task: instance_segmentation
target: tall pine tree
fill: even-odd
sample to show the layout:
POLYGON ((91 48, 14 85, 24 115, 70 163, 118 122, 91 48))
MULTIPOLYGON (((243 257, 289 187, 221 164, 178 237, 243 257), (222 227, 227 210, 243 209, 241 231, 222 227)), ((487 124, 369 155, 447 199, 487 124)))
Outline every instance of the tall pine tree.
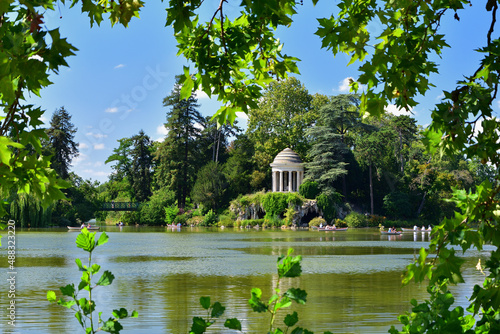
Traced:
POLYGON ((78 149, 77 144, 74 140, 74 137, 77 130, 71 122, 71 117, 64 107, 61 107, 53 113, 50 123, 50 128, 46 130, 46 132, 49 138, 49 150, 52 155, 51 165, 61 178, 68 179, 69 175, 69 169, 72 159, 78 155, 78 149))
POLYGON ((138 135, 136 135, 131 138, 133 146, 130 152, 131 154, 131 160, 130 177, 131 185, 134 195, 135 201, 144 202, 148 200, 152 193, 151 191, 152 173, 152 147, 153 147, 151 139, 141 130, 138 135))
POLYGON ((156 171, 157 183, 160 187, 167 187, 175 191, 178 205, 181 210, 185 207, 186 199, 192 188, 197 173, 196 148, 195 143, 199 137, 201 132, 201 127, 200 125, 204 123, 204 119, 198 110, 199 106, 194 93, 189 99, 180 99, 180 92, 181 88, 177 77, 177 81, 171 93, 163 101, 164 106, 170 108, 167 115, 165 126, 168 131, 167 136, 156 152, 157 167, 156 171))

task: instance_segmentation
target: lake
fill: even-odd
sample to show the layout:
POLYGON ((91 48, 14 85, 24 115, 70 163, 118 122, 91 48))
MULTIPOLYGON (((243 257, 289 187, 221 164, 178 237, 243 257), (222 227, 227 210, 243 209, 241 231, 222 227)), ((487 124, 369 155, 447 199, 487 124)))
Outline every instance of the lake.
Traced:
MULTIPOLYGON (((236 317, 242 322, 245 333, 264 333, 268 331, 269 315, 253 312, 248 304, 251 288, 261 287, 265 301, 271 296, 277 279, 276 262, 279 254, 286 254, 288 248, 294 248, 294 255, 302 255, 302 277, 281 281, 282 292, 291 287, 298 287, 307 291, 307 303, 292 308, 298 312, 300 326, 316 333, 329 330, 334 333, 386 333, 391 325, 401 328, 396 316, 410 310, 410 299, 415 298, 420 301, 427 297, 426 287, 413 284, 401 288, 401 274, 421 248, 428 246, 429 234, 406 233, 401 236, 381 236, 377 229, 357 229, 344 232, 212 229, 196 228, 171 229, 147 227, 104 227, 110 239, 107 244, 96 248, 93 258, 102 267, 101 271, 110 270, 116 277, 111 286, 95 288, 94 295, 98 311, 104 311, 103 318, 109 317, 111 309, 123 307, 139 311, 139 318, 122 320, 123 333, 188 333, 194 316, 206 316, 198 301, 201 296, 210 296, 212 301, 220 301, 226 308, 226 312, 208 333, 237 333, 223 328, 224 319, 236 317)), ((16 234, 16 331, 7 325, 8 287, 6 283, 8 268, 6 231, 2 231, 2 246, 0 261, 4 279, 0 287, 0 305, 3 315, 0 328, 5 333, 69 333, 82 332, 73 312, 46 300, 47 290, 54 290, 59 295, 59 287, 72 283, 78 284, 81 276, 75 263, 77 257, 85 263, 87 253, 75 247, 76 232, 69 232, 64 229, 24 230, 17 229, 16 234)), ((454 288, 457 305, 468 306, 467 296, 471 293, 473 284, 482 283, 483 277, 475 268, 478 258, 485 257, 487 253, 471 252, 466 254, 465 274, 466 283, 454 288)), ((284 312, 277 323, 285 316, 284 312)))

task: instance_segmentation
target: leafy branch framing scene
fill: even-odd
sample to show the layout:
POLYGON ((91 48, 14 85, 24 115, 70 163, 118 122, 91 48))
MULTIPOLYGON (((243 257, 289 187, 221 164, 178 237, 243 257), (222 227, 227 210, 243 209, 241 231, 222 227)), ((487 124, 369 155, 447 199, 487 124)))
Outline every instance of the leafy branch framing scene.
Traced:
MULTIPOLYGON (((482 44, 474 49, 480 58, 472 71, 463 74, 457 68, 457 81, 444 91, 442 100, 430 111, 432 121, 421 134, 429 163, 414 167, 422 172, 408 184, 420 190, 421 203, 436 190, 427 184, 433 171, 430 165, 432 160, 459 158, 492 172, 479 183, 466 189, 456 182, 446 200, 452 209, 434 226, 430 243, 407 268, 403 283, 428 284, 429 300, 422 303, 412 300, 412 312, 401 316, 402 330, 391 328, 391 333, 491 333, 500 331, 499 269, 500 265, 499 201, 500 183, 500 125, 495 113, 499 79, 500 40, 496 32, 498 1, 488 0, 481 4, 466 0, 438 1, 388 0, 384 1, 342 0, 330 17, 318 18, 316 33, 323 47, 334 55, 346 54, 352 67, 358 65, 358 77, 350 80, 351 91, 359 94, 359 102, 350 107, 377 126, 391 104, 401 110, 412 111, 427 92, 439 82, 440 62, 446 62, 448 46, 443 28, 446 20, 460 21, 474 6, 484 6, 483 20, 489 27, 476 35, 482 44), (471 250, 483 251, 489 245, 497 248, 487 251, 488 259, 477 264, 486 277, 482 285, 475 285, 470 293, 470 305, 465 311, 461 306, 448 311, 454 301, 450 286, 464 283, 462 253, 471 250)), ((58 28, 49 30, 44 25, 44 16, 65 5, 88 16, 91 25, 101 25, 104 20, 127 27, 148 3, 140 0, 58 0, 7 0, 0 4, 0 166, 0 219, 8 219, 15 214, 29 222, 26 227, 48 219, 47 212, 69 212, 74 194, 69 190, 86 182, 58 167, 58 151, 46 151, 49 142, 56 148, 57 132, 44 130, 44 109, 29 102, 32 96, 39 96, 78 51, 58 28), (25 214, 24 208, 36 208, 37 216, 25 214)), ((206 8, 213 4, 200 0, 166 0, 166 25, 173 28, 178 51, 187 61, 172 93, 164 102, 173 109, 168 118, 169 129, 175 129, 176 108, 184 103, 196 110, 193 92, 197 91, 216 98, 222 105, 205 124, 208 133, 210 121, 217 122, 210 143, 214 157, 221 140, 220 129, 235 124, 237 111, 250 115, 250 122, 257 122, 273 112, 280 116, 283 101, 266 105, 275 86, 289 82, 289 74, 299 74, 298 58, 288 55, 278 37, 280 31, 294 24, 303 4, 292 0, 242 1, 239 5, 222 0, 211 9, 206 8)), ((150 154, 153 145, 143 131, 129 140, 123 140, 110 161, 115 162, 115 174, 127 179, 128 190, 107 189, 133 197, 151 181, 152 161, 162 161, 158 171, 155 192, 140 193, 140 198, 175 199, 181 215, 189 205, 189 192, 193 189, 207 189, 205 184, 196 186, 193 174, 198 167, 191 163, 195 154, 191 139, 201 135, 192 124, 203 120, 194 113, 184 114, 190 126, 171 132, 154 157, 150 154), (163 181, 175 194, 161 193, 163 181), (143 164, 130 164, 130 155, 143 164)), ((343 155, 342 161, 329 157, 334 166, 329 170, 339 181, 344 179, 343 167, 350 158, 369 170, 370 213, 374 216, 373 179, 388 179, 387 183, 394 188, 387 200, 386 212, 395 212, 394 202, 405 197, 397 192, 388 174, 384 173, 385 157, 380 157, 382 138, 393 138, 395 157, 401 156, 404 148, 401 126, 389 136, 382 131, 370 133, 366 126, 357 138, 344 138, 341 131, 329 138, 313 133, 319 143, 336 140, 344 146, 337 153, 354 146, 355 151, 343 155)), ((222 186, 247 176, 253 190, 259 190, 271 173, 264 169, 283 148, 289 138, 307 138, 305 130, 297 126, 281 137, 272 137, 275 127, 269 131, 250 123, 257 129, 247 136, 257 138, 251 176, 233 171, 231 182, 224 182, 232 173, 213 168, 218 180, 207 193, 218 199, 231 192, 222 186)), ((67 286, 60 291, 74 301, 58 301, 62 305, 77 308, 77 318, 84 328, 89 328, 85 318, 93 312, 90 279, 100 268, 90 263, 76 263, 84 273, 79 287, 67 286), (88 302, 76 300, 76 292, 86 288, 90 295, 88 302)), ((334 128, 325 110, 318 107, 307 117, 298 119, 286 114, 280 118, 295 123, 334 128)), ((347 208, 341 202, 348 194, 332 193, 332 184, 320 179, 324 195, 336 199, 332 212, 339 213, 347 208)), ((93 236, 84 230, 77 245, 90 253, 105 239, 94 242, 93 236)), ((97 286, 112 282, 111 275, 106 271, 97 286)), ((75 222, 82 221, 85 215, 80 211, 72 216, 75 222)), ((218 210, 218 202, 209 199, 204 202, 218 210)), ((113 314, 116 319, 128 315, 118 309, 113 314)), ((163 216, 149 207, 148 217, 163 216)), ((244 139, 233 149, 245 151, 244 139)), ((263 223, 272 225, 274 217, 267 216, 263 223)), ((185 223, 179 214, 172 222, 185 223)), ((322 105, 311 98, 308 105, 322 105)), ((261 211, 256 203, 251 204, 257 213, 261 211)), ((233 159, 233 166, 246 168, 233 159)), ((131 213, 128 217, 131 222, 138 218, 131 213)), ((90 315, 90 332, 95 326, 90 315)), ((73 132, 66 117, 66 129, 73 132)), ((62 216, 61 225, 70 220, 62 216)), ((48 300, 57 300, 51 292, 48 300)), ((68 147, 73 140, 65 137, 68 147)), ((71 161, 74 152, 64 159, 71 161)), ((294 142, 300 150, 299 139, 294 142)), ((212 217, 206 224, 214 224, 212 217)))

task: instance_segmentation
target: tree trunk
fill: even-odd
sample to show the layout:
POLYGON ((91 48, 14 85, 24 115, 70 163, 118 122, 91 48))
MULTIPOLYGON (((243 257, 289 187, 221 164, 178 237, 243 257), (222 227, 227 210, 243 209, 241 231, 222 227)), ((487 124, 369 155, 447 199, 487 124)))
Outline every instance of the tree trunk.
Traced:
POLYGON ((218 160, 219 151, 220 141, 220 135, 221 131, 219 129, 217 132, 217 139, 216 156, 215 161, 217 164, 218 160))
POLYGON ((402 176, 404 173, 404 159, 402 149, 403 149, 402 136, 402 132, 400 128, 399 132, 400 146, 399 151, 401 166, 400 165, 401 171, 402 176))
POLYGON ((369 166, 369 175, 370 193, 371 215, 375 214, 374 213, 374 208, 373 191, 372 173, 372 164, 370 161, 369 166))
POLYGON ((423 209, 423 207, 424 205, 427 192, 424 192, 424 194, 418 209, 417 212, 417 217, 418 217, 423 209))

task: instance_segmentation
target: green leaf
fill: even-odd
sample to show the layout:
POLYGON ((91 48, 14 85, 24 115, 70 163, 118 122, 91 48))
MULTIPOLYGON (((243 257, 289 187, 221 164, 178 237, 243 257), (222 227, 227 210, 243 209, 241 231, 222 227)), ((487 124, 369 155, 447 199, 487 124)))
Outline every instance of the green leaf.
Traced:
POLYGON ((97 242, 96 246, 99 246, 104 244, 108 242, 109 238, 107 234, 104 232, 102 232, 97 242))
POLYGON ((207 310, 210 308, 210 297, 206 296, 208 297, 200 297, 200 303, 203 308, 207 310))
POLYGON ((81 261, 78 257, 76 260, 75 258, 75 261, 80 271, 86 271, 86 270, 83 266, 81 261))
POLYGON ((283 308, 287 308, 291 306, 292 302, 288 297, 284 296, 275 304, 274 309, 274 311, 277 311, 279 309, 283 308))
POLYGON ((47 294, 47 300, 50 302, 55 302, 57 299, 57 297, 54 291, 48 291, 47 294))
POLYGON ((90 233, 88 232, 87 228, 83 228, 80 234, 78 235, 76 239, 76 243, 77 247, 81 248, 86 251, 88 252, 92 252, 95 247, 95 245, 94 240, 96 232, 90 233))
POLYGON ((93 264, 90 269, 91 274, 94 275, 99 272, 99 269, 100 271, 101 266, 97 264, 93 264))
POLYGON ((224 324, 224 327, 231 329, 237 330, 240 331, 242 330, 241 322, 238 319, 234 318, 230 318, 232 319, 227 319, 224 324))
POLYGON ((203 318, 197 317, 193 317, 193 323, 190 332, 190 334, 200 334, 205 333, 205 332, 209 325, 203 318))
POLYGON ((121 308, 118 310, 113 310, 112 314, 115 318, 119 319, 126 318, 128 316, 128 312, 125 308, 121 308))
POLYGON ((110 285, 113 281, 115 277, 114 276, 110 271, 105 271, 96 284, 96 285, 101 286, 105 286, 110 285))
POLYGON ((288 314, 285 316, 284 323, 289 327, 291 327, 295 325, 298 321, 298 316, 297 312, 293 312, 293 314, 292 315, 288 314))
POLYGON ((249 303, 252 308, 254 312, 265 312, 268 310, 268 306, 264 304, 261 300, 262 292, 259 288, 252 288, 251 293, 251 299, 249 299, 249 303))
POLYGON ((219 318, 224 312, 225 311, 225 307, 220 304, 222 303, 218 302, 215 302, 212 307, 211 316, 211 317, 215 318, 219 318))
POLYGON ((74 297, 75 293, 75 288, 74 284, 69 284, 64 287, 60 287, 60 290, 64 296, 73 297, 74 297))
POLYGON ((300 304, 304 304, 306 303, 307 293, 306 291, 298 288, 290 288, 285 292, 285 296, 286 296, 292 300, 293 300, 300 304))

